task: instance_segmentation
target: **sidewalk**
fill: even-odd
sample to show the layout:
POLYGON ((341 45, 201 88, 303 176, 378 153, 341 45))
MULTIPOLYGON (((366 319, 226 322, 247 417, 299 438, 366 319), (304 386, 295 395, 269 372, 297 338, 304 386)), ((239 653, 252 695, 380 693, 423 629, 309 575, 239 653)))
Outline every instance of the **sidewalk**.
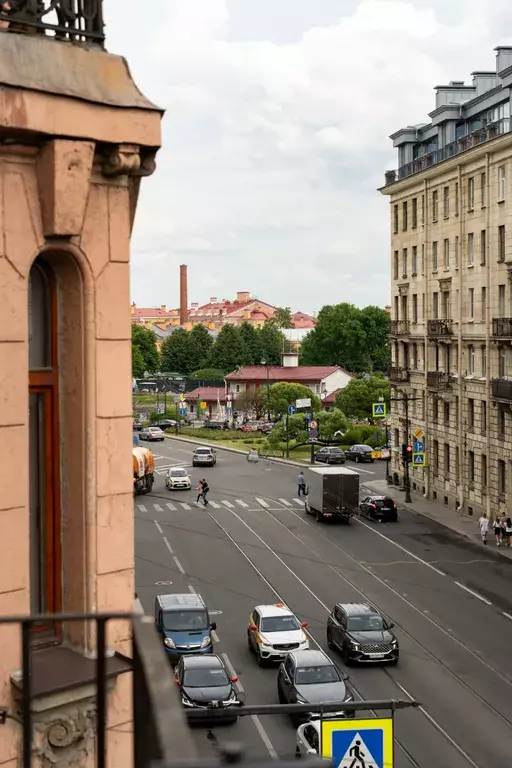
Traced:
POLYGON ((411 491, 412 503, 407 505, 404 500, 404 493, 399 491, 397 487, 388 486, 385 480, 371 481, 367 483, 366 479, 363 483, 366 488, 373 492, 384 495, 391 494, 400 506, 431 519, 468 539, 486 549, 512 560, 512 548, 496 547, 491 526, 488 535, 488 543, 485 547, 481 542, 478 527, 478 518, 461 514, 435 501, 427 500, 411 491))

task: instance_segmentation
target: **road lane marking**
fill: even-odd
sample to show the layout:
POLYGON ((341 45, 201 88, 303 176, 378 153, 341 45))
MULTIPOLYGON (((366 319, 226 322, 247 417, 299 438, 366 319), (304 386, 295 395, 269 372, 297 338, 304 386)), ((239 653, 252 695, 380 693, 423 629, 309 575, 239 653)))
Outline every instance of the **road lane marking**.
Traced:
POLYGON ((359 468, 353 470, 353 471, 358 472, 362 472, 368 474, 374 475, 377 474, 373 471, 365 470, 361 468, 357 467, 359 468))
POLYGON ((512 621, 512 615, 506 612, 502 612, 503 615, 507 618, 512 621))
POLYGON ((358 523, 366 528, 376 535, 379 536, 398 548, 425 566, 442 576, 446 576, 446 574, 427 561, 416 555, 395 541, 361 520, 356 518, 352 518, 358 523))
POLYGON ((172 511, 176 511, 176 507, 171 503, 166 503, 166 507, 170 510, 172 511))
POLYGON ((163 534, 163 530, 157 520, 154 520, 154 523, 157 529, 162 536, 163 534))
POLYGON ((455 584, 476 598, 488 605, 492 605, 492 603, 487 599, 478 593, 469 588, 463 584, 455 580, 455 584))
POLYGON ((174 554, 173 550, 167 538, 164 535, 163 540, 171 555, 175 555, 174 554))
POLYGON ((283 504, 283 505, 287 506, 291 506, 291 503, 285 499, 284 498, 280 498, 277 500, 283 504))
MULTIPOLYGON (((253 714, 251 718, 262 740, 270 755, 271 759, 276 760, 278 759, 277 753, 258 716, 253 714)), ((231 677, 236 677, 237 675, 235 670, 227 654, 222 652, 221 656, 231 677)), ((234 684, 238 691, 245 694, 244 687, 239 679, 234 684)))
POLYGON ((160 505, 156 504, 154 504, 154 509, 159 512, 163 512, 164 511, 162 507, 160 505))
POLYGON ((188 587, 189 591, 193 594, 197 594, 195 589, 192 585, 188 585, 188 587))
POLYGON ((234 505, 229 502, 230 501, 222 500, 222 504, 226 507, 230 509, 234 509, 234 505))
POLYGON ((304 506, 304 500, 296 497, 292 499, 300 506, 304 506))
POLYGON ((183 502, 179 502, 183 509, 188 510, 192 509, 191 508, 189 504, 183 502))
POLYGON ((176 556, 173 556, 173 559, 178 569, 183 576, 185 574, 185 570, 176 556))
POLYGON ((212 501, 209 501, 209 505, 210 505, 215 509, 220 509, 221 507, 221 505, 216 502, 212 501))
POLYGON ((264 500, 260 498, 256 497, 256 500, 262 507, 267 508, 269 507, 269 504, 264 500))
POLYGON ((240 499, 237 499, 236 502, 241 506, 245 508, 248 508, 249 506, 246 502, 240 499))
POLYGON ((139 503, 138 508, 139 510, 143 512, 147 512, 147 508, 143 505, 140 505, 139 503))

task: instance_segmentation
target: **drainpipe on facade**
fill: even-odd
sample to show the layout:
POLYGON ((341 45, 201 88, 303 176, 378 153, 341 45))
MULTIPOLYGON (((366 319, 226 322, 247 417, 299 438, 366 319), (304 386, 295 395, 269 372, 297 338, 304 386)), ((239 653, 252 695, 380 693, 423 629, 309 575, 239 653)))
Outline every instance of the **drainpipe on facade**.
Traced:
POLYGON ((486 153, 486 160, 486 268, 487 285, 486 296, 486 396, 486 429, 487 483, 486 511, 489 519, 491 519, 491 487, 489 482, 491 449, 490 430, 491 413, 490 412, 490 398, 489 396, 491 384, 490 370, 491 356, 490 344, 492 320, 492 314, 491 310, 493 290, 492 280, 490 238, 490 174, 491 170, 490 159, 490 154, 486 153))
POLYGON ((459 461, 457 483, 457 495, 458 511, 462 511, 464 507, 464 469, 466 454, 466 442, 462 419, 463 407, 463 377, 462 366, 463 362, 462 331, 463 303, 462 278, 464 266, 463 262, 465 251, 463 244, 464 231, 463 214, 464 209, 463 202, 462 170, 461 165, 457 165, 457 174, 459 193, 458 198, 459 232, 459 257, 458 261, 459 269, 459 293, 458 322, 459 326, 458 331, 458 396, 457 425, 459 452, 459 461))
MULTIPOLYGON (((425 382, 426 385, 429 362, 428 335, 429 299, 429 280, 428 276, 429 270, 428 238, 429 222, 428 187, 428 180, 425 180, 423 191, 425 201, 423 226, 424 230, 423 244, 424 252, 423 266, 424 272, 424 297, 423 308, 424 330, 424 347, 423 356, 424 360, 425 382)), ((428 427, 429 421, 428 417, 429 407, 429 392, 425 385, 423 408, 424 436, 424 442, 428 457, 432 457, 432 443, 430 436, 428 427)), ((427 467, 423 469, 423 478, 425 490, 424 497, 428 499, 430 495, 430 461, 427 461, 427 467)))

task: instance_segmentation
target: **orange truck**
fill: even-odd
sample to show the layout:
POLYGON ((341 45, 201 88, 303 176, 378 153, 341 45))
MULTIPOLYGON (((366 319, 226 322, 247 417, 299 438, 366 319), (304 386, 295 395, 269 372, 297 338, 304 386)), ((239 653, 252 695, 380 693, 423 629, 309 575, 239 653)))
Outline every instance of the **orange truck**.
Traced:
POLYGON ((143 447, 134 445, 132 449, 133 459, 133 480, 134 494, 138 495, 151 492, 154 482, 154 457, 150 449, 143 447))

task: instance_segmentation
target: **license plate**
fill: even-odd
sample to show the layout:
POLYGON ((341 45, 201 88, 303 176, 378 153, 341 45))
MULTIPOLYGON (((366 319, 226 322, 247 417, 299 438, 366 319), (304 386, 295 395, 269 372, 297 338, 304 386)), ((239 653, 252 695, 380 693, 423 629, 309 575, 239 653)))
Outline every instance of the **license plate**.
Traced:
POLYGON ((369 653, 368 656, 372 658, 385 658, 385 654, 379 653, 369 653))

